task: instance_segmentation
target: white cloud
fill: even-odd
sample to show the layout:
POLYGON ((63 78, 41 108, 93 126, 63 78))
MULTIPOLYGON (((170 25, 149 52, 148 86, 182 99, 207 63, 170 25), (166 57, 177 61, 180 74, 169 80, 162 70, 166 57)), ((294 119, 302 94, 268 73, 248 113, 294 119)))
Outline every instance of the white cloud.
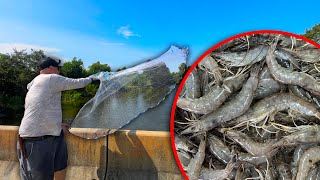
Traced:
POLYGON ((141 35, 133 33, 134 32, 129 29, 130 26, 128 24, 127 26, 123 26, 118 29, 117 32, 119 34, 126 38, 128 38, 132 36, 141 37, 141 35))
POLYGON ((42 50, 46 53, 55 53, 61 51, 60 49, 56 48, 47 47, 36 45, 20 43, 0 43, 0 53, 5 53, 3 54, 9 53, 9 54, 13 52, 15 48, 17 51, 25 50, 30 53, 31 49, 36 50, 42 50))

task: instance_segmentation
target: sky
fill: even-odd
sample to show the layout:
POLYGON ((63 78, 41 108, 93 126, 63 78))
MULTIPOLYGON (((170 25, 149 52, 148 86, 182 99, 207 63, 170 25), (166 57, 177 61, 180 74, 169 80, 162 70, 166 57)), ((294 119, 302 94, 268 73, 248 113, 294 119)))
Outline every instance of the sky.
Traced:
POLYGON ((291 1, 290 3, 271 0, 267 1, 203 1, 196 3, 192 1, 170 1, 166 0, 156 1, 112 1, 108 0, 98 1, 78 1, 74 0, 62 1, 31 0, 27 1, 7 0, 0 0, 0 53, 10 53, 14 47, 19 50, 42 49, 48 54, 56 55, 69 61, 74 57, 82 59, 86 68, 97 61, 101 63, 110 65, 113 70, 126 66, 130 67, 150 59, 156 58, 167 50, 172 45, 189 48, 189 56, 186 64, 190 65, 198 59, 203 53, 214 45, 227 38, 243 32, 268 29, 285 31, 297 34, 304 34, 306 29, 310 29, 315 25, 320 23, 320 14, 318 10, 320 2, 314 1, 291 1))

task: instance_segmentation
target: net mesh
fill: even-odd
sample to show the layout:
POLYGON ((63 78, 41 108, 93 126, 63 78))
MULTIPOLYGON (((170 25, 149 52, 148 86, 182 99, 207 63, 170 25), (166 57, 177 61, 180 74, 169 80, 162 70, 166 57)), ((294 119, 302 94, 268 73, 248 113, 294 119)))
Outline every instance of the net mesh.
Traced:
POLYGON ((103 72, 99 74, 100 84, 99 88, 95 96, 84 105, 80 110, 71 125, 70 132, 78 136, 89 139, 95 139, 109 134, 114 132, 130 122, 140 114, 151 108, 156 106, 165 99, 168 94, 172 91, 184 72, 186 63, 187 53, 187 49, 179 48, 175 46, 171 46, 169 50, 157 58, 119 72, 103 72), (79 128, 90 128, 89 133, 78 133, 79 128))

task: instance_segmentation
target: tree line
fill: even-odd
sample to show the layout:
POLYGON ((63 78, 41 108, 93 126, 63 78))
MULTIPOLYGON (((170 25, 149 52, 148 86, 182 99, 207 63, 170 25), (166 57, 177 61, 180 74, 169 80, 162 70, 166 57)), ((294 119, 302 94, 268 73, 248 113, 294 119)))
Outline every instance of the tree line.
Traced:
MULTIPOLYGON (((12 54, 0 54, 0 119, 5 114, 8 118, 8 116, 13 119, 21 119, 24 111, 24 99, 27 92, 26 88, 28 83, 39 74, 37 66, 44 55, 43 51, 39 50, 31 50, 30 54, 25 51, 19 51, 15 50, 12 54)), ((61 75, 72 78, 82 78, 103 71, 111 71, 111 67, 107 64, 102 64, 98 61, 94 63, 87 69, 84 67, 82 59, 74 57, 72 60, 65 63, 61 70, 61 75)), ((84 104, 88 100, 94 96, 99 86, 99 82, 94 82, 82 89, 67 91, 63 92, 62 99, 63 105, 70 105, 79 106, 84 104)), ((320 42, 320 23, 310 29, 306 29, 306 33, 302 35, 316 42, 320 42)), ((184 66, 182 65, 179 72, 171 75, 178 82, 184 71, 184 66)), ((132 87, 138 87, 140 84, 132 84, 132 87)), ((119 71, 127 68, 125 67, 116 70, 119 71)))
MULTIPOLYGON (((24 101, 27 91, 27 84, 39 74, 38 65, 41 60, 45 56, 42 50, 32 50, 28 54, 25 50, 21 51, 14 50, 14 52, 10 54, 0 54, 0 118, 5 115, 5 118, 20 119, 22 118, 24 110, 24 101)), ((82 78, 103 71, 111 71, 111 67, 107 64, 103 64, 98 61, 94 63, 87 69, 84 67, 82 59, 78 59, 75 57, 71 61, 67 61, 61 69, 61 75, 71 78, 82 78)), ((94 82, 82 89, 66 91, 62 93, 62 105, 70 105, 79 106, 81 105, 94 96, 99 86, 99 82, 94 82)), ((119 71, 127 68, 125 67, 116 70, 119 71)))

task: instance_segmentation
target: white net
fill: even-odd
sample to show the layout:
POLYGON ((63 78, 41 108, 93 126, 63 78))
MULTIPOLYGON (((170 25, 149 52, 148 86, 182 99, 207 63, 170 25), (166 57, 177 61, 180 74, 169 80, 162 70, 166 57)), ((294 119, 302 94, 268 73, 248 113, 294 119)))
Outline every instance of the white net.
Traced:
POLYGON ((71 132, 78 136, 89 139, 95 139, 112 133, 130 122, 140 114, 151 108, 156 106, 172 91, 184 72, 186 63, 187 53, 187 49, 183 49, 173 46, 171 46, 169 50, 156 59, 146 62, 119 72, 103 72, 99 74, 100 85, 95 97, 90 100, 82 107, 71 125, 71 132), (76 128, 90 128, 91 133, 84 134, 77 133, 76 128))

